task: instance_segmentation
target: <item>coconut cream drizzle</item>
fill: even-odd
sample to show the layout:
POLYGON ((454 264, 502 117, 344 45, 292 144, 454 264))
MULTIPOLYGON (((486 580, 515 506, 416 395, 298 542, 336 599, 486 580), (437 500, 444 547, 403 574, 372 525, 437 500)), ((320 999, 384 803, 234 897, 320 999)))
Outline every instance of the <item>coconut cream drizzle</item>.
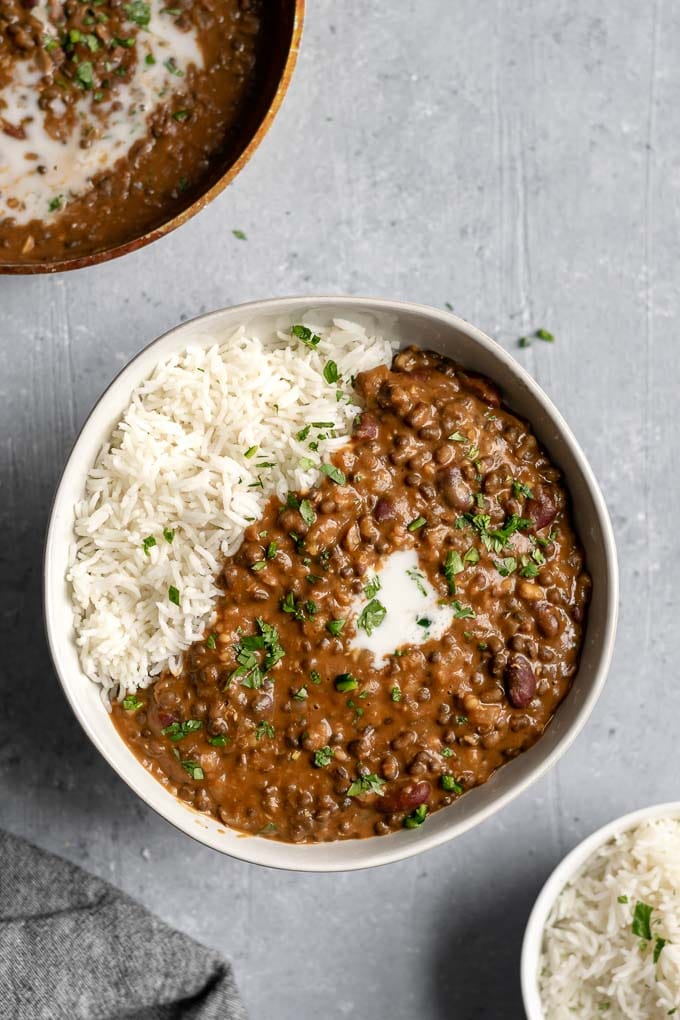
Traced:
MULTIPOLYGON (((86 90, 71 109, 75 116, 75 127, 64 140, 57 140, 48 133, 45 122, 49 112, 39 109, 40 85, 45 73, 31 57, 15 61, 13 80, 0 91, 0 116, 10 124, 22 128, 23 137, 17 138, 0 132, 0 219, 9 216, 19 225, 53 216, 73 198, 87 191, 94 176, 113 167, 116 162, 126 156, 136 141, 146 135, 149 117, 156 108, 183 88, 184 78, 189 67, 203 68, 203 58, 196 31, 180 31, 161 0, 149 0, 150 16, 148 27, 140 30, 135 37, 137 59, 131 81, 112 80, 104 100, 94 104, 92 90, 86 90), (79 145, 83 136, 90 140, 87 149, 79 145)), ((41 0, 30 14, 42 22, 47 38, 59 37, 59 28, 51 21, 47 0, 41 0)), ((67 114, 66 105, 58 99, 51 102, 49 117, 58 119, 67 114)))

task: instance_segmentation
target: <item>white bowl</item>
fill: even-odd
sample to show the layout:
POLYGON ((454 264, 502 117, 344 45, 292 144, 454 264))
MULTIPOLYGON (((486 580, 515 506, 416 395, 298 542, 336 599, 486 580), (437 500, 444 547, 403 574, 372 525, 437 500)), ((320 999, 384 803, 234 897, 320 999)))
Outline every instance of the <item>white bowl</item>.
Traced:
POLYGON ((680 818, 680 802, 670 802, 640 809, 615 819, 592 834, 575 847, 554 870, 543 887, 535 903, 526 926, 521 955, 521 981, 523 1001, 528 1020, 551 1020, 544 1013, 541 1002, 538 983, 543 934, 548 917, 556 900, 564 888, 575 876, 594 852, 613 837, 650 819, 667 818, 680 818))
POLYGON ((449 313, 425 306, 388 300, 342 297, 272 299, 216 311, 180 325, 147 346, 114 380, 92 411, 75 443, 56 494, 45 547, 44 588, 46 629, 53 661, 67 697, 84 730, 107 761, 139 796, 177 827, 210 847, 250 862, 296 870, 333 871, 363 868, 398 860, 436 846, 468 830, 502 807, 546 772, 568 748, 585 723, 601 691, 611 657, 617 615, 618 577, 614 539, 605 504, 589 465, 562 416, 529 375, 504 350, 476 328, 449 313), (580 666, 570 693, 543 737, 535 746, 502 768, 488 783, 467 793, 459 802, 432 815, 422 828, 367 839, 297 846, 240 834, 182 804, 147 772, 117 734, 101 702, 97 688, 81 671, 74 641, 70 597, 65 579, 75 503, 81 498, 88 470, 127 406, 132 390, 151 373, 157 362, 193 342, 230 331, 240 322, 259 329, 292 325, 311 309, 329 319, 337 316, 372 323, 378 331, 404 344, 412 342, 438 350, 499 383, 509 407, 530 421, 539 440, 562 471, 571 494, 575 524, 584 547, 593 590, 580 666))

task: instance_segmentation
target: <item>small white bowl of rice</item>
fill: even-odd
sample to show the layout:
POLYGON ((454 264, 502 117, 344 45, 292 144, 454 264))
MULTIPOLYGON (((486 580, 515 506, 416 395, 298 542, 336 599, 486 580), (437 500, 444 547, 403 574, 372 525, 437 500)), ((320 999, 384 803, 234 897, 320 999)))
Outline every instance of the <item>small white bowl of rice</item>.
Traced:
POLYGON ((680 802, 648 807, 616 819, 584 840, 555 869, 540 893, 528 921, 523 944, 521 964, 522 993, 528 1020, 588 1020, 601 1016, 611 1020, 656 1020, 680 1014, 680 802))
POLYGON ((254 863, 303 871, 339 871, 385 864, 436 846, 472 828, 514 798, 556 762, 582 729, 602 689, 612 652, 617 614, 618 580, 614 539, 605 504, 589 465, 563 418, 527 372, 505 351, 476 328, 443 310, 391 300, 337 297, 273 299, 216 311, 175 328, 142 350, 108 387, 85 423, 70 456, 56 495, 45 548, 45 621, 53 661, 68 700, 85 731, 105 759, 145 802, 183 831, 216 850, 254 863), (390 361, 395 350, 410 343, 436 350, 496 382, 508 406, 531 423, 535 434, 562 471, 593 586, 579 668, 567 697, 538 743, 416 831, 406 829, 383 837, 297 845, 242 834, 183 804, 143 767, 113 727, 107 709, 111 698, 128 695, 180 661, 183 653, 203 633, 219 593, 214 581, 223 559, 238 546, 248 521, 257 520, 267 497, 314 486, 320 462, 346 441, 357 411, 351 380, 356 373, 390 361), (300 445, 301 424, 313 418, 322 422, 332 414, 336 426, 312 455, 300 445), (255 451, 270 464, 266 477, 258 478, 255 451), (293 329, 301 331, 303 342, 290 344, 293 329))

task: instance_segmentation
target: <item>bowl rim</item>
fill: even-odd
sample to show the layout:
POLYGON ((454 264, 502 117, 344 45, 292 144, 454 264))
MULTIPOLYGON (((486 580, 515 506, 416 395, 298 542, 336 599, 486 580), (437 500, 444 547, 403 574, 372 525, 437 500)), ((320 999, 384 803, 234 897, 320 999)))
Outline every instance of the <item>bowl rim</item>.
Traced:
POLYGON ((302 295, 259 300, 223 307, 178 323, 148 343, 119 370, 94 403, 77 434, 63 466, 50 508, 43 553, 43 620, 51 660, 65 696, 84 731, 101 755, 128 786, 164 819, 202 844, 243 861, 292 871, 329 873, 364 869, 402 860, 441 845, 473 828, 514 800, 545 774, 570 747, 585 725, 602 691, 612 658, 618 614, 619 577, 614 534, 603 495, 583 451, 560 412, 529 373, 502 347, 475 326, 451 312, 415 302, 343 295, 302 295), (66 477, 85 433, 97 408, 126 372, 153 347, 180 331, 195 327, 197 331, 228 313, 246 318, 256 315, 283 315, 302 306, 319 310, 340 305, 358 313, 417 314, 463 333, 503 365, 528 390, 544 411, 569 449, 593 503, 604 541, 604 567, 602 581, 607 597, 597 666, 591 684, 573 721, 550 752, 524 777, 466 818, 452 821, 442 832, 421 832, 421 839, 391 848, 381 836, 346 842, 373 844, 379 839, 386 849, 368 861, 361 859, 344 862, 307 860, 296 863, 276 863, 262 857, 257 848, 263 841, 256 836, 242 840, 243 849, 216 846, 207 833, 198 832, 190 825, 195 813, 187 806, 181 820, 169 817, 162 804, 140 792, 110 757, 61 669, 59 645, 61 639, 52 619, 50 593, 52 586, 52 550, 55 542, 56 510, 67 497, 64 492, 66 477))
POLYGON ((612 838, 647 820, 667 817, 680 819, 680 801, 670 801, 637 809, 612 819, 579 842, 557 864, 544 883, 534 903, 526 925, 522 945, 520 967, 522 997, 528 1020, 548 1020, 543 1011, 537 980, 542 938, 548 916, 559 895, 592 854, 612 838))
POLYGON ((172 232, 202 211, 225 190, 250 160, 272 125, 290 85, 295 68, 301 43, 305 13, 305 0, 292 0, 292 22, 286 57, 278 82, 270 103, 242 151, 217 180, 185 208, 141 235, 97 252, 50 261, 21 264, 0 262, 0 275, 40 275, 72 271, 102 264, 141 249, 172 232))

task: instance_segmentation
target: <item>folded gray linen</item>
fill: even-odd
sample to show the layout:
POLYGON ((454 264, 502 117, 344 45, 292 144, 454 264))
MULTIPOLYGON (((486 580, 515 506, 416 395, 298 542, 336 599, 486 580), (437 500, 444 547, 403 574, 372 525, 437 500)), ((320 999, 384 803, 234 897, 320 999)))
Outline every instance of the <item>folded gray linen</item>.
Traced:
POLYGON ((60 858, 0 830, 0 1017, 10 1020, 176 1020, 247 1020, 237 992, 230 964, 219 955, 166 925, 117 889, 60 858))

